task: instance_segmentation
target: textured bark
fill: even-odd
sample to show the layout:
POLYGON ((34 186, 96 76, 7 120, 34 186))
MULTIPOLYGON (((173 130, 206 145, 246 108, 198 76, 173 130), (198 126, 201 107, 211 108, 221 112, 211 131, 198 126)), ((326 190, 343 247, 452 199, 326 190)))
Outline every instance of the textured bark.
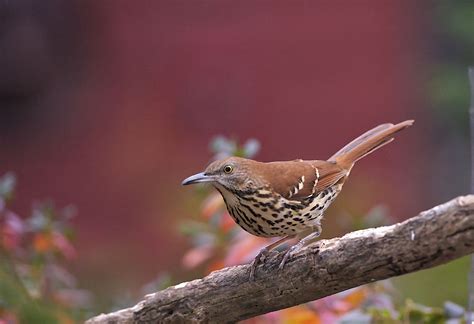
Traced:
POLYGON ((149 295, 136 306, 113 313, 100 315, 91 319, 86 323, 229 323, 314 300, 364 284, 436 266, 474 252, 474 195, 457 198, 442 205, 433 208, 403 222, 394 225, 352 232, 340 238, 317 241, 292 257, 281 272, 277 268, 283 254, 273 252, 265 264, 258 268, 255 281, 249 281, 249 265, 236 266, 213 272, 205 278, 183 283, 149 295))

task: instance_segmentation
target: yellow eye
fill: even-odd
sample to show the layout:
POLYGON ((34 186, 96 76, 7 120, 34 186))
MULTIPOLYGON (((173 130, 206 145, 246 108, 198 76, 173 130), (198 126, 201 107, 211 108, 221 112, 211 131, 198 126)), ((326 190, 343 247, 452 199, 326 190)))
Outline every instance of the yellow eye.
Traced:
POLYGON ((223 169, 224 173, 229 174, 233 172, 233 167, 230 165, 225 165, 223 169))

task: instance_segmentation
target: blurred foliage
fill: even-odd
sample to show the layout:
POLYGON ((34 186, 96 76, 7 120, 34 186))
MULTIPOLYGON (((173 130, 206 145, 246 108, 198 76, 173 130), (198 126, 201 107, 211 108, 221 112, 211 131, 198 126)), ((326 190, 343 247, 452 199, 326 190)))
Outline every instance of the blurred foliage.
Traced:
POLYGON ((429 89, 436 113, 440 115, 446 121, 453 123, 457 126, 460 125, 464 125, 463 129, 467 130, 467 125, 466 121, 468 112, 466 108, 469 104, 469 87, 467 83, 467 71, 466 66, 455 64, 439 64, 434 70, 432 78, 429 84, 429 89))
POLYGON ((398 287, 402 296, 408 297, 432 306, 442 306, 448 295, 452 301, 466 306, 468 291, 468 274, 470 266, 470 257, 466 256, 449 263, 430 269, 408 274, 398 278, 393 279, 394 284, 398 287), (433 292, 433 287, 437 288, 433 292))
POLYGON ((469 1, 461 0, 459 1, 438 1, 435 12, 435 19, 438 30, 438 40, 439 48, 437 49, 438 57, 436 62, 430 69, 432 72, 431 80, 428 84, 428 94, 439 117, 445 123, 451 123, 453 129, 462 130, 467 134, 468 126, 467 108, 469 105, 469 90, 467 74, 467 67, 473 64, 474 50, 474 1, 469 1))
MULTIPOLYGON (((465 311, 463 307, 452 302, 446 302, 444 308, 433 308, 417 304, 409 299, 404 300, 398 291, 392 287, 392 281, 381 282, 359 287, 302 305, 267 314, 245 321, 250 324, 285 323, 443 323, 449 320, 453 323, 460 322, 464 315, 465 311)), ((251 262, 260 249, 269 244, 268 240, 253 236, 240 229, 234 222, 227 212, 223 200, 217 192, 206 185, 198 189, 201 193, 204 189, 206 194, 201 206, 199 219, 191 220, 181 224, 180 231, 189 238, 192 246, 182 258, 183 266, 189 270, 199 270, 203 276, 212 271, 228 266, 251 262)), ((257 153, 259 146, 255 140, 250 140, 241 146, 237 145, 235 140, 228 140, 223 137, 217 137, 211 145, 215 159, 235 155, 243 157, 250 157, 257 153)), ((384 206, 375 206, 366 215, 352 219, 352 223, 345 226, 348 231, 356 229, 386 225, 392 223, 388 211, 384 206)))
MULTIPOLYGON (((474 2, 470 0, 449 1, 439 0, 434 2, 433 20, 434 34, 434 59, 429 67, 430 79, 427 85, 427 95, 431 102, 437 126, 436 131, 431 136, 443 145, 435 146, 433 152, 436 156, 430 156, 430 164, 426 167, 439 174, 439 180, 428 184, 431 188, 432 196, 436 199, 464 193, 468 190, 469 168, 468 146, 469 140, 469 122, 468 110, 470 97, 468 75, 468 66, 473 66, 474 48, 474 2), (445 165, 454 161, 458 164, 444 173, 445 165), (446 182, 448 176, 451 181, 446 182)), ((467 301, 467 274, 469 270, 469 256, 445 265, 400 277, 394 281, 404 295, 431 305, 442 306, 446 296, 450 296, 455 302, 466 305, 467 301), (432 291, 432 287, 437 287, 436 291, 432 291)))
POLYGON ((6 207, 14 195, 15 177, 9 173, 0 178, 0 323, 73 323, 84 317, 85 310, 91 308, 91 296, 88 292, 77 288, 75 278, 64 267, 65 262, 76 257, 76 251, 71 243, 72 231, 69 225, 69 220, 74 214, 74 210, 70 208, 57 211, 51 203, 34 204, 30 217, 22 218, 6 207))

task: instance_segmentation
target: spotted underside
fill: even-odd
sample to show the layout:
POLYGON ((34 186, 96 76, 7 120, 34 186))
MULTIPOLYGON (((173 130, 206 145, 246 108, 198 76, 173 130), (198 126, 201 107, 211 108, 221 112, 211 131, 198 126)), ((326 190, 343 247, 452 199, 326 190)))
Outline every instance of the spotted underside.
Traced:
POLYGON ((258 171, 258 176, 250 177, 246 180, 252 182, 252 186, 247 186, 244 190, 240 190, 235 187, 229 188, 218 183, 214 184, 223 197, 229 213, 238 225, 251 234, 263 237, 271 237, 298 234, 319 225, 322 215, 339 193, 349 171, 332 162, 316 160, 312 161, 295 160, 290 162, 253 163, 252 167, 258 171), (287 166, 291 162, 291 167, 287 166))
POLYGON ((336 184, 301 200, 294 200, 288 199, 277 193, 271 191, 267 188, 260 188, 253 192, 232 192, 221 186, 217 187, 224 199, 229 213, 237 224, 246 231, 254 235, 262 237, 272 237, 296 234, 312 228, 319 223, 324 212, 336 197, 341 190, 342 184, 336 184))

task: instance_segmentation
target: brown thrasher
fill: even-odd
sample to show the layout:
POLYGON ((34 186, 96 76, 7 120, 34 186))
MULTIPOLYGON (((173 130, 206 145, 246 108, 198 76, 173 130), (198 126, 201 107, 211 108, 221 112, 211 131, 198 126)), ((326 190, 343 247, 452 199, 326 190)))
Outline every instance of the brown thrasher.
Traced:
POLYGON ((284 237, 261 250, 252 263, 250 278, 254 278, 255 270, 260 260, 264 260, 269 251, 286 241, 296 237, 300 238, 299 242, 291 247, 285 254, 279 267, 283 268, 289 256, 309 243, 321 234, 321 220, 324 212, 340 192, 355 162, 392 141, 394 134, 412 125, 414 121, 408 120, 395 125, 390 123, 380 125, 366 132, 345 146, 326 161, 322 160, 299 160, 265 163, 237 157, 231 157, 213 162, 202 172, 187 178, 181 183, 185 185, 204 182, 209 182, 221 193, 229 213, 237 224, 246 231, 260 237, 284 237))

